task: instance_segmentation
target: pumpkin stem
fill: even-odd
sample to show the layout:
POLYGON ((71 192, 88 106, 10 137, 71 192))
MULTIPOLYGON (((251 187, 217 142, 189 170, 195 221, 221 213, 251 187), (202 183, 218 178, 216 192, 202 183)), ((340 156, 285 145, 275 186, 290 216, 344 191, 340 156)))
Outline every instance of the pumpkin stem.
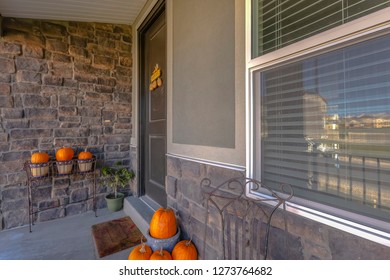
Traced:
POLYGON ((161 246, 159 254, 161 256, 163 256, 163 248, 161 246))
POLYGON ((142 246, 139 251, 141 253, 145 253, 146 251, 145 247, 145 243, 142 243, 142 246))

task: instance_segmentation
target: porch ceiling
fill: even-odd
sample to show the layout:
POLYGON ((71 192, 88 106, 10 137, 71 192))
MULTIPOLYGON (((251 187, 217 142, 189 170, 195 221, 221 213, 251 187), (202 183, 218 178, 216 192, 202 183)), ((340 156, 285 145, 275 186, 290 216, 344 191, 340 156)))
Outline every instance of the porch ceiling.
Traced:
POLYGON ((37 19, 39 19, 73 21, 90 22, 99 22, 121 24, 132 24, 147 0, 60 0, 62 1, 54 0, 0 0, 0 14, 4 17, 11 17, 37 19))

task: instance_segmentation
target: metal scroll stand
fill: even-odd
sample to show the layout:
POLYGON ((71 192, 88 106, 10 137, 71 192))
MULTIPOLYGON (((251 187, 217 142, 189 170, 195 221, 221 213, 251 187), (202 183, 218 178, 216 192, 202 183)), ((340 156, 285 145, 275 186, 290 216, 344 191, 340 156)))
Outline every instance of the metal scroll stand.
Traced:
POLYGON ((34 224, 34 216, 38 213, 46 210, 60 207, 65 205, 69 205, 85 201, 92 200, 95 217, 97 217, 96 196, 96 157, 91 158, 93 159, 83 160, 72 159, 69 174, 60 174, 57 167, 57 163, 55 160, 51 160, 47 163, 33 164, 29 161, 24 162, 24 169, 27 175, 28 197, 29 227, 29 231, 32 232, 32 227, 34 224), (78 176, 82 176, 86 179, 91 177, 93 180, 92 196, 89 195, 87 198, 76 202, 65 203, 61 203, 59 199, 55 205, 34 210, 33 200, 36 194, 36 188, 51 180, 52 186, 53 188, 56 181, 58 180, 69 179, 69 186, 70 186, 72 179, 78 176))

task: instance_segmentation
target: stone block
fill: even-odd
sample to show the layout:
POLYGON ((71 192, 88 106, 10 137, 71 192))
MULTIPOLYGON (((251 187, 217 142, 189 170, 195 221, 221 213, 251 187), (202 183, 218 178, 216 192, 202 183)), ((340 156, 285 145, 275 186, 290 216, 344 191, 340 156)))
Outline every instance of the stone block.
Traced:
POLYGON ((100 46, 111 49, 114 49, 116 45, 114 40, 103 37, 97 37, 97 44, 100 46))
POLYGON ((199 181, 191 178, 183 178, 179 180, 178 181, 178 191, 185 197, 189 200, 193 201, 196 203, 201 204, 203 199, 200 186, 199 185, 199 181))
POLYGON ((38 139, 24 139, 26 140, 21 140, 11 141, 11 150, 19 151, 28 150, 33 150, 37 148, 38 146, 38 139))
POLYGON ((37 94, 37 95, 41 93, 41 87, 39 84, 33 83, 14 83, 11 89, 12 93, 16 93, 25 94, 23 93, 32 94, 37 94))
POLYGON ((9 229, 24 225, 28 223, 28 212, 27 207, 23 207, 25 208, 5 212, 2 214, 3 218, 4 229, 9 229))
POLYGON ((43 185, 36 188, 34 188, 34 202, 38 201, 42 201, 51 200, 52 192, 52 186, 47 185, 43 185))
POLYGON ((17 71, 16 78, 16 82, 21 82, 36 83, 40 84, 41 82, 41 75, 39 72, 31 71, 17 71))
MULTIPOLYGON (((2 153, 9 152, 10 150, 10 143, 1 143, 0 141, 0 152, 2 153)), ((5 165, 1 166, 0 167, 4 167, 2 168, 0 168, 0 173, 1 175, 1 170, 4 170, 5 169, 4 166, 5 165)), ((22 164, 24 163, 19 163, 22 164)))
MULTIPOLYGON (((34 119, 29 121, 31 129, 32 128, 39 128, 52 129, 57 128, 60 126, 60 122, 57 120, 36 120, 34 119)), ((44 138, 40 138, 41 143, 43 143, 42 140, 44 138)))
POLYGON ((96 108, 92 107, 90 108, 79 108, 79 112, 82 117, 84 116, 87 117, 101 117, 102 113, 102 110, 100 108, 96 108))
POLYGON ((3 201, 15 200, 24 199, 26 198, 28 194, 27 191, 27 187, 22 187, 19 186, 15 187, 10 187, 6 188, 1 192, 3 201))
POLYGON ((74 95, 63 95, 59 96, 59 105, 62 106, 73 106, 77 105, 77 97, 74 95))
POLYGON ((94 75, 89 74, 85 74, 75 73, 75 78, 80 84, 80 90, 87 91, 93 91, 93 83, 96 83, 98 78, 94 75))
POLYGON ((181 163, 180 159, 173 157, 168 156, 167 159, 167 175, 170 176, 180 179, 182 176, 181 163))
POLYGON ((123 42, 130 43, 132 43, 132 37, 131 36, 123 35, 122 38, 123 42))
MULTIPOLYGON (((300 260, 304 259, 303 248, 301 240, 301 237, 293 235, 280 229, 271 226, 270 230, 269 241, 269 252, 268 250, 269 259, 282 260, 300 260)), ((265 230, 261 233, 264 239, 265 230)))
POLYGON ((52 61, 68 63, 72 62, 72 57, 66 54, 58 53, 52 53, 52 61))
POLYGON ((114 129, 115 133, 120 134, 128 133, 129 129, 131 129, 132 126, 131 123, 119 123, 119 122, 114 124, 114 129))
MULTIPOLYGON (((24 171, 23 168, 24 160, 18 160, 10 161, 12 160, 4 161, 4 159, 0 165, 0 174, 7 174, 16 172, 20 172, 24 171)), ((5 154, 4 152, 3 154, 5 154)))
POLYGON ((122 144, 121 143, 119 151, 120 150, 122 152, 126 152, 124 151, 128 152, 126 151, 131 151, 130 145, 128 144, 122 144))
POLYGON ((88 57, 88 54, 87 50, 81 47, 76 46, 72 45, 70 45, 69 48, 69 54, 73 56, 76 56, 86 58, 88 57))
POLYGON ((243 177, 245 176, 244 172, 239 171, 237 170, 229 169, 217 166, 208 165, 207 168, 207 172, 206 176, 210 179, 213 186, 217 186, 230 179, 234 178, 243 177))
POLYGON ((51 22, 47 22, 43 21, 41 25, 42 31, 43 34, 52 37, 62 37, 67 36, 67 31, 66 26, 62 25, 58 23, 51 22))
POLYGON ((68 53, 68 49, 69 47, 68 43, 66 43, 62 41, 59 39, 47 39, 46 42, 46 46, 47 50, 54 52, 58 52, 66 54, 68 53))
POLYGON ((55 61, 53 61, 52 66, 52 74, 55 76, 65 78, 69 78, 69 79, 73 78, 73 67, 72 63, 67 63, 55 61))
POLYGON ((125 144, 130 143, 130 135, 104 135, 102 138, 103 143, 111 145, 116 144, 125 144))
POLYGON ((131 67, 117 66, 116 68, 116 72, 117 76, 132 77, 132 69, 131 67))
POLYGON ((10 108, 14 107, 14 100, 12 96, 6 96, 0 95, 0 108, 10 108))
POLYGON ((2 212, 15 211, 17 211, 21 209, 27 209, 28 205, 28 200, 26 196, 25 198, 23 198, 15 200, 11 200, 3 201, 1 205, 2 212))
POLYGON ((332 253, 332 260, 357 260, 361 259, 366 260, 378 260, 383 259, 390 260, 390 251, 388 247, 372 241, 365 239, 359 237, 336 229, 330 228, 329 231, 329 246, 332 253))
POLYGON ((115 121, 117 115, 115 111, 109 111, 103 110, 102 115, 103 121, 115 121))
POLYGON ((85 138, 79 137, 81 138, 56 138, 54 142, 54 144, 56 147, 63 146, 86 146, 89 144, 88 139, 89 138, 85 138))
POLYGON ((73 79, 74 78, 68 78, 64 79, 63 85, 64 87, 73 88, 77 88, 78 86, 78 81, 73 79))
POLYGON ((15 59, 16 69, 19 71, 25 70, 26 71, 38 72, 47 73, 48 69, 48 65, 47 65, 46 61, 40 59, 25 57, 18 57, 15 59))
POLYGON ((11 152, 7 152, 3 153, 3 157, 2 158, 3 162, 12 161, 24 161, 30 158, 31 156, 30 152, 24 151, 9 151, 11 152))
POLYGON ((33 58, 42 59, 43 57, 44 51, 43 53, 43 48, 39 46, 31 45, 23 45, 23 54, 25 57, 29 57, 33 58))
POLYGON ((38 221, 41 222, 52 220, 64 217, 65 216, 65 212, 63 208, 52 208, 54 209, 49 209, 38 213, 38 221))
POLYGON ((97 101, 105 102, 113 100, 112 99, 112 94, 106 94, 94 92, 87 92, 85 95, 85 99, 87 100, 91 99, 97 101))
POLYGON ((113 87, 104 85, 96 85, 94 86, 95 92, 100 93, 112 93, 113 91, 113 87))
POLYGON ((120 51, 121 52, 131 53, 132 47, 132 45, 125 42, 120 41, 116 41, 116 49, 120 51))
POLYGON ((62 116, 77 116, 78 112, 78 108, 75 106, 60 106, 58 110, 59 115, 62 116))
POLYGON ((9 120, 10 119, 20 119, 24 117, 24 109, 6 108, 1 109, 3 110, 4 118, 9 120))
POLYGON ((106 69, 114 69, 115 63, 115 59, 114 59, 111 57, 103 56, 99 56, 95 55, 93 59, 93 65, 96 67, 106 69))
POLYGON ((71 192, 70 197, 70 203, 73 203, 82 201, 87 199, 89 195, 89 191, 88 188, 83 188, 81 189, 76 189, 71 192))
POLYGON ((177 179, 175 178, 170 176, 166 176, 166 189, 167 195, 171 196, 172 198, 176 199, 177 191, 177 179))
POLYGON ((0 74, 0 82, 5 83, 10 83, 11 81, 11 75, 6 73, 3 73, 3 69, 1 69, 0 74))
POLYGON ((332 255, 330 250, 328 246, 325 246, 317 244, 307 240, 302 240, 303 246, 303 250, 305 257, 303 258, 310 260, 330 260, 332 259, 332 255))
POLYGON ((10 132, 11 139, 16 140, 20 139, 33 138, 49 137, 52 136, 52 130, 50 129, 15 129, 10 132))
POLYGON ((81 120, 81 125, 86 126, 97 125, 101 124, 101 117, 82 117, 81 120))
POLYGON ((61 76, 45 75, 43 78, 43 82, 45 85, 56 86, 62 86, 64 82, 64 80, 61 76))
POLYGON ((8 184, 14 185, 19 184, 25 184, 26 180, 27 182, 27 177, 25 172, 20 172, 18 173, 13 173, 8 175, 8 184))
POLYGON ((27 32, 9 29, 7 31, 7 40, 10 41, 14 41, 26 44, 39 46, 43 46, 45 42, 45 38, 41 35, 39 31, 31 33, 32 32, 27 32))
POLYGON ((202 179, 202 164, 192 161, 182 160, 181 163, 182 177, 188 178, 192 178, 196 180, 198 180, 202 179))
POLYGON ((25 107, 43 108, 47 108, 50 107, 51 102, 51 98, 49 97, 44 97, 36 95, 30 95, 26 94, 22 96, 23 102, 23 103, 25 107))
POLYGON ((54 130, 54 137, 84 137, 89 136, 89 132, 88 128, 82 128, 78 127, 77 129, 68 129, 62 128, 54 130))
POLYGON ((57 198, 56 200, 47 200, 39 201, 38 204, 38 209, 42 211, 43 210, 48 209, 46 208, 51 208, 58 207, 59 202, 58 202, 57 198))
POLYGON ((112 33, 113 31, 114 26, 113 24, 105 23, 95 23, 95 26, 96 30, 101 30, 112 33))
POLYGON ((115 87, 116 85, 116 79, 107 77, 98 77, 98 84, 101 85, 112 87, 115 87))
POLYGON ((25 110, 25 114, 27 118, 36 119, 52 119, 52 120, 56 119, 58 115, 58 111, 57 109, 41 108, 26 108, 25 110))
POLYGON ((73 215, 80 214, 87 211, 87 202, 84 202, 75 204, 67 205, 66 208, 66 215, 69 216, 73 215))
POLYGON ((130 57, 121 57, 119 61, 120 61, 120 65, 123 66, 128 67, 132 67, 132 58, 130 57))
POLYGON ((21 54, 21 49, 22 49, 20 44, 16 43, 9 42, 3 41, 1 42, 0 43, 0 53, 4 54, 19 55, 21 54))
POLYGON ((102 37, 113 40, 120 40, 121 36, 120 34, 114 33, 110 31, 111 32, 107 32, 102 30, 96 30, 96 33, 95 33, 97 37, 102 37))
POLYGON ((80 36, 72 36, 74 35, 70 36, 70 44, 75 46, 79 48, 86 48, 87 46, 88 40, 89 42, 88 38, 80 36))
POLYGON ((115 101, 117 102, 131 104, 132 98, 132 97, 131 93, 127 92, 116 92, 115 95, 115 101))
POLYGON ((305 218, 294 214, 289 213, 286 217, 287 224, 288 230, 291 234, 310 240, 317 244, 323 245, 327 243, 327 236, 328 234, 327 227, 320 223, 318 223, 310 219, 305 218))
POLYGON ((14 60, 5 58, 0 58, 0 72, 3 73, 11 73, 9 74, 15 73, 15 69, 16 71, 14 60))

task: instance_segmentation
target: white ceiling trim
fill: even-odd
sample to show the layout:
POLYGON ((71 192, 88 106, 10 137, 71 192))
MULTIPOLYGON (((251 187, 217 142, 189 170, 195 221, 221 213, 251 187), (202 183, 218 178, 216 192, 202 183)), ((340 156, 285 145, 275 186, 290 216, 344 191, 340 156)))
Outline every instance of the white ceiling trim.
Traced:
POLYGON ((99 22, 121 24, 132 24, 145 4, 147 0, 0 0, 0 14, 4 17, 39 19, 88 22, 99 22))

